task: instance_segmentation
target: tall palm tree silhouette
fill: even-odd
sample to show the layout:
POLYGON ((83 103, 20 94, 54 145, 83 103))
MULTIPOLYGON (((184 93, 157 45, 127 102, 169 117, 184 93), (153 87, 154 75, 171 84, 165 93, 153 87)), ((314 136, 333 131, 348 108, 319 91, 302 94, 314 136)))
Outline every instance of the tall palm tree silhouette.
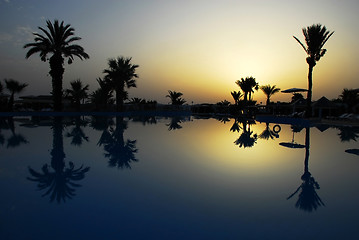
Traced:
POLYGON ((66 199, 72 199, 75 195, 76 188, 80 187, 81 185, 75 182, 82 180, 85 176, 85 173, 91 169, 88 167, 83 168, 83 165, 76 169, 75 168, 74 163, 70 161, 67 168, 64 160, 65 156, 63 145, 63 128, 62 117, 55 117, 53 121, 53 148, 51 152, 51 168, 48 164, 44 164, 40 172, 35 171, 30 167, 28 168, 30 173, 32 177, 27 177, 28 180, 32 181, 37 182, 38 190, 43 190, 46 192, 41 196, 50 196, 50 202, 53 202, 55 199, 59 204, 61 201, 66 202, 66 199), (52 167, 53 171, 51 171, 52 167))
POLYGON ((131 140, 127 139, 125 142, 124 136, 124 132, 127 127, 127 123, 122 116, 116 116, 116 128, 111 127, 107 129, 105 129, 97 145, 103 146, 105 151, 105 157, 109 159, 109 167, 116 167, 120 169, 125 169, 123 168, 131 169, 131 163, 139 161, 135 158, 135 154, 138 151, 136 147, 136 140, 131 140))
POLYGON ((298 208, 304 211, 312 212, 312 211, 317 209, 320 206, 325 206, 324 202, 323 202, 315 190, 320 189, 319 185, 309 171, 309 159, 310 137, 310 128, 308 127, 306 128, 305 145, 305 153, 304 172, 302 176, 301 175, 302 184, 297 188, 295 192, 290 195, 287 200, 291 198, 295 195, 301 190, 299 194, 298 199, 295 205, 298 208))
POLYGON ((136 73, 136 69, 140 66, 139 65, 135 65, 131 63, 132 58, 119 57, 116 59, 109 59, 108 62, 109 68, 104 70, 105 78, 107 82, 116 93, 116 111, 123 111, 123 104, 124 100, 128 98, 128 94, 124 87, 128 88, 137 87, 135 79, 139 77, 136 73))
POLYGON ((27 83, 20 83, 17 81, 13 79, 4 79, 6 88, 8 89, 11 95, 10 96, 8 103, 8 111, 13 111, 14 99, 14 95, 17 94, 21 93, 28 85, 27 83))
POLYGON ((316 65, 316 62, 320 60, 322 56, 323 57, 327 50, 323 48, 328 39, 331 37, 334 32, 327 31, 326 27, 319 24, 314 24, 302 29, 302 32, 305 38, 305 46, 297 37, 293 36, 298 43, 302 46, 307 55, 306 60, 309 66, 308 77, 307 105, 306 110, 306 116, 311 118, 312 112, 311 102, 312 100, 312 75, 313 69, 316 65))
POLYGON ((54 106, 54 111, 62 111, 62 95, 63 93, 62 86, 64 70, 64 62, 65 58, 68 58, 68 64, 72 63, 75 56, 81 59, 88 59, 89 55, 84 50, 81 46, 72 43, 82 39, 79 37, 74 37, 74 29, 69 24, 65 25, 63 21, 60 23, 56 19, 53 24, 50 20, 46 20, 48 31, 41 27, 38 28, 43 32, 44 36, 38 33, 33 33, 35 42, 24 45, 24 48, 30 48, 25 56, 28 58, 32 55, 39 52, 41 60, 44 61, 49 60, 50 66, 50 71, 49 73, 52 78, 52 90, 54 106), (48 54, 52 54, 51 59, 47 59, 48 54))

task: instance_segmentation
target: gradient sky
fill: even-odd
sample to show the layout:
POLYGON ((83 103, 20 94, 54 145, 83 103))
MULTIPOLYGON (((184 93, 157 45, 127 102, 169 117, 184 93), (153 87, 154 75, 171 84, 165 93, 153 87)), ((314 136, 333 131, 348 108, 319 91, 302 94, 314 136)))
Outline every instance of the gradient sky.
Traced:
MULTIPOLYGON (((49 75, 49 64, 40 61, 37 54, 25 60, 26 49, 22 48, 25 43, 33 42, 32 32, 39 32, 38 26, 46 27, 46 19, 63 21, 75 28, 75 35, 83 38, 79 43, 90 56, 89 60, 82 61, 78 59, 71 65, 65 65, 64 88, 69 88, 69 81, 80 78, 84 82, 89 84, 91 92, 99 87, 95 79, 103 76, 103 71, 107 66, 108 59, 119 56, 132 57, 132 63, 140 65, 138 69, 137 89, 129 89, 130 97, 139 97, 168 104, 169 99, 165 98, 168 90, 181 91, 188 103, 215 103, 224 99, 233 102, 230 92, 239 88, 234 81, 252 75, 260 85, 271 84, 283 89, 294 87, 306 88, 308 68, 305 52, 292 36, 294 35, 304 42, 301 28, 317 23, 325 25, 329 31, 336 31, 325 45, 327 52, 314 69, 313 78, 313 100, 318 99, 324 95, 330 99, 338 97, 344 88, 358 88, 359 68, 359 26, 359 0, 305 0, 301 1, 281 0, 255 0, 249 1, 235 0, 183 0, 179 1, 163 0, 130 0, 126 1, 114 0, 63 0, 59 1, 39 0, 0 0, 0 80, 11 78, 30 84, 23 95, 49 94, 51 90, 51 79, 49 75)), ((277 93, 271 100, 290 101, 291 94, 277 93)), ((260 90, 254 94, 254 99, 264 103, 264 94, 260 90)))

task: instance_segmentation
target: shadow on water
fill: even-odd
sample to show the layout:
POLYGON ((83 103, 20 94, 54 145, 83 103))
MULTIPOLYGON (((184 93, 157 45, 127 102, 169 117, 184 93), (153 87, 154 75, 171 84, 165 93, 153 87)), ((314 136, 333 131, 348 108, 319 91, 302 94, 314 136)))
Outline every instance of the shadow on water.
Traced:
POLYGON ((53 137, 53 143, 51 153, 51 165, 44 164, 40 171, 36 171, 30 167, 27 167, 32 177, 27 177, 27 179, 37 183, 38 190, 45 191, 42 197, 49 196, 52 203, 55 199, 59 203, 66 202, 66 199, 72 199, 75 195, 76 189, 82 185, 75 183, 85 178, 85 174, 90 170, 89 166, 84 168, 82 164, 79 168, 75 168, 74 163, 70 161, 66 168, 63 140, 63 126, 62 117, 54 117, 52 125, 53 137))
POLYGON ((116 116, 115 124, 113 124, 113 121, 108 119, 101 119, 95 118, 96 123, 92 124, 98 127, 100 122, 100 127, 102 131, 102 134, 97 144, 101 147, 102 145, 105 152, 104 156, 109 159, 108 162, 109 167, 116 167, 119 169, 131 169, 131 164, 134 162, 138 162, 138 160, 135 156, 138 150, 136 147, 137 140, 124 139, 124 132, 127 128, 128 121, 121 116, 116 116))
POLYGON ((301 178, 302 182, 300 186, 296 190, 295 192, 290 195, 287 199, 288 200, 295 196, 299 191, 298 199, 295 205, 298 208, 304 211, 311 212, 316 209, 320 206, 325 206, 324 202, 321 199, 315 190, 321 189, 318 183, 314 178, 309 171, 309 160, 310 138, 310 128, 307 126, 305 136, 305 151, 304 172, 301 178))

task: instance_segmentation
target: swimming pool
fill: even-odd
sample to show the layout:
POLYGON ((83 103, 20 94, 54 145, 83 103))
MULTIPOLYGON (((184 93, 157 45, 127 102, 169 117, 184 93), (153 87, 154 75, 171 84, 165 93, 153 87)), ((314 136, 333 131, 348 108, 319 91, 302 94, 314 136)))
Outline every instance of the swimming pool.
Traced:
POLYGON ((158 117, 152 116, 63 116, 34 117, 23 116, 19 117, 1 118, 0 131, 0 188, 2 192, 0 200, 0 239, 7 239, 304 239, 352 239, 359 234, 358 222, 359 212, 359 163, 358 148, 359 128, 346 126, 332 127, 323 125, 311 126, 259 122, 254 120, 226 118, 198 118, 191 116, 158 117))

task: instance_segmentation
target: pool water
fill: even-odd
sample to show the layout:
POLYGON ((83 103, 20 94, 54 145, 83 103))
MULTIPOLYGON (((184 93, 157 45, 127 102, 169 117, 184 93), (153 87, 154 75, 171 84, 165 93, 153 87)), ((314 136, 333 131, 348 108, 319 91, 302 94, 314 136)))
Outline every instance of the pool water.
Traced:
POLYGON ((336 127, 320 125, 312 126, 281 124, 242 119, 224 118, 219 119, 188 116, 158 117, 150 116, 94 116, 34 117, 13 117, 0 119, 0 239, 222 239, 355 239, 359 234, 359 158, 358 151, 359 128, 346 126, 336 127))

